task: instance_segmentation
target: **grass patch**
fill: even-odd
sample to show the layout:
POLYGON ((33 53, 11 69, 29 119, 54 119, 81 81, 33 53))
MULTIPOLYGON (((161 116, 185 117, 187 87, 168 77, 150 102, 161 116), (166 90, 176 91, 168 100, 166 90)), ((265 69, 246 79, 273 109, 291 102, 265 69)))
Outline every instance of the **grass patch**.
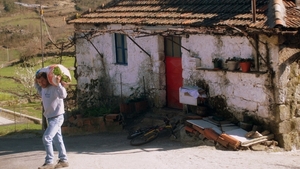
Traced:
POLYGON ((31 24, 35 24, 36 27, 40 26, 39 25, 39 15, 35 12, 30 11, 26 10, 22 11, 24 12, 18 11, 21 12, 15 15, 3 16, 0 19, 0 26, 4 26, 8 25, 17 26, 17 25, 22 26, 31 24), (37 19, 34 19, 35 18, 37 19), (33 21, 30 21, 31 20, 33 21))
MULTIPOLYGON (((0 101, 6 101, 15 100, 16 98, 14 95, 7 93, 0 92, 0 101)), ((0 82, 1 84, 1 80, 0 82)))
POLYGON ((16 83, 15 80, 7 78, 1 78, 0 76, 0 82, 1 84, 0 91, 16 91, 17 89, 17 92, 20 88, 21 86, 23 89, 23 85, 22 87, 21 84, 16 83))
POLYGON ((0 48, 0 64, 4 64, 6 62, 13 61, 11 60, 19 59, 20 52, 18 50, 12 49, 8 49, 8 50, 4 48, 0 48))
POLYGON ((26 124, 18 124, 6 125, 0 126, 0 136, 6 136, 16 134, 33 133, 40 133, 41 129, 42 131, 42 125, 40 124, 28 123, 26 124))
POLYGON ((15 66, 11 66, 7 67, 0 69, 0 76, 4 76, 11 77, 15 76, 15 66))
POLYGON ((40 101, 29 103, 23 103, 21 104, 16 101, 13 102, 16 104, 1 106, 4 108, 13 111, 17 113, 25 114, 33 117, 40 118, 41 120, 42 116, 42 108, 41 103, 40 101))
POLYGON ((42 118, 42 109, 41 102, 35 102, 31 103, 23 104, 20 105, 21 109, 20 112, 24 114, 28 114, 27 115, 39 118, 42 118))

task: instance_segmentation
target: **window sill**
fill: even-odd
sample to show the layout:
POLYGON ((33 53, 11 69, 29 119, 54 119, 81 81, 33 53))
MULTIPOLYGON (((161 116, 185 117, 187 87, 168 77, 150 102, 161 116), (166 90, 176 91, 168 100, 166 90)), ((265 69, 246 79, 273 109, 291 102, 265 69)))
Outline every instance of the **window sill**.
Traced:
POLYGON ((125 66, 129 66, 128 65, 127 63, 115 63, 115 65, 125 66))

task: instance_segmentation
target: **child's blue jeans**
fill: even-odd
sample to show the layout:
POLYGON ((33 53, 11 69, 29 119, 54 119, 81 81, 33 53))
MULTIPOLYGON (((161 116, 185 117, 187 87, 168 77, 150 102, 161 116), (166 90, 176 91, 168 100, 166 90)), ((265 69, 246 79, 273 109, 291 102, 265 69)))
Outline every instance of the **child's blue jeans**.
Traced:
POLYGON ((56 149, 59 152, 58 157, 61 161, 67 161, 66 149, 65 148, 61 131, 61 127, 64 121, 64 116, 62 115, 60 115, 55 117, 47 119, 48 123, 48 126, 44 133, 42 140, 46 151, 45 163, 53 163, 54 155, 53 144, 56 149))

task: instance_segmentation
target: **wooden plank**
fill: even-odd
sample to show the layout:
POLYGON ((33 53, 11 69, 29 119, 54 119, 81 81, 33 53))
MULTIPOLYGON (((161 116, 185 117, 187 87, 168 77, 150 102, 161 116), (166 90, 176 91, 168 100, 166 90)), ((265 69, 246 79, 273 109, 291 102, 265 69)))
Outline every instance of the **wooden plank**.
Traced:
POLYGON ((274 134, 269 134, 271 135, 264 136, 257 138, 252 139, 248 141, 242 142, 241 145, 242 146, 246 147, 249 146, 259 143, 269 140, 274 138, 274 134))

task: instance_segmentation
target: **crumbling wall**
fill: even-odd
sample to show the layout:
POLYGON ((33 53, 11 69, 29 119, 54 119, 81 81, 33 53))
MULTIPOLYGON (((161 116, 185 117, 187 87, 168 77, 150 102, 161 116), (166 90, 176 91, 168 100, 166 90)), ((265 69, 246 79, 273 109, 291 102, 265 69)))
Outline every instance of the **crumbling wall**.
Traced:
MULTIPOLYGON (((95 36, 91 33, 82 34, 77 34, 76 50, 78 82, 78 103, 81 103, 83 107, 97 106, 103 97, 103 94, 120 97, 121 101, 125 101, 129 96, 138 90, 140 92, 145 92, 150 99, 150 102, 157 106, 161 106, 165 105, 165 75, 164 62, 163 41, 162 37, 157 36, 145 38, 134 38, 134 37, 131 31, 123 31, 134 40, 141 47, 139 47, 129 38, 127 38, 128 53, 128 65, 124 65, 116 64, 114 41, 114 31, 112 31, 95 36)), ((131 26, 114 25, 110 25, 104 29, 111 30, 129 30, 131 26)), ((91 30, 92 29, 98 29, 87 25, 80 25, 79 29, 91 30)))
POLYGON ((281 146, 288 150, 296 149, 300 148, 300 91, 300 57, 299 40, 300 34, 296 35, 292 35, 284 37, 282 41, 282 47, 279 53, 280 55, 279 60, 278 69, 276 73, 276 77, 279 83, 277 93, 278 98, 277 99, 276 121, 274 128, 276 128, 275 135, 276 133, 276 138, 279 142, 281 146))
POLYGON ((197 82, 204 81, 208 85, 207 89, 210 104, 218 113, 231 114, 240 121, 244 121, 244 117, 251 117, 261 124, 269 124, 274 121, 273 108, 271 103, 274 97, 273 93, 273 88, 268 87, 274 82, 267 71, 266 63, 261 62, 259 71, 255 71, 253 67, 250 72, 246 73, 239 71, 214 70, 213 67, 212 59, 217 57, 222 59, 224 65, 226 59, 230 57, 249 58, 253 58, 257 56, 257 49, 260 53, 261 59, 268 60, 271 52, 273 57, 277 57, 276 52, 278 48, 274 45, 277 41, 276 37, 260 37, 259 44, 261 45, 256 48, 253 44, 255 44, 254 39, 238 36, 196 35, 192 35, 187 39, 183 39, 184 44, 182 45, 192 50, 193 55, 187 52, 183 52, 183 76, 185 85, 197 85, 197 82), (201 59, 201 63, 200 68, 195 65, 195 60, 199 58, 201 59), (217 103, 223 103, 221 105, 217 103))
MULTIPOLYGON (((224 109, 218 111, 230 112, 238 119, 242 121, 245 115, 253 116, 261 121, 265 123, 269 123, 275 118, 272 116, 269 98, 272 97, 272 92, 268 87, 267 82, 271 80, 270 77, 266 72, 266 68, 261 63, 260 71, 253 73, 254 72, 244 73, 239 71, 213 70, 213 66, 212 59, 217 57, 223 59, 223 64, 226 59, 230 57, 236 57, 243 58, 256 57, 256 50, 252 44, 253 39, 249 39, 245 37, 235 36, 237 37, 225 36, 201 35, 195 35, 183 40, 183 46, 188 46, 194 54, 192 57, 189 52, 184 52, 183 57, 183 77, 185 81, 185 85, 195 85, 197 81, 204 81, 208 86, 209 99, 211 100, 211 104, 216 105, 219 101, 215 103, 214 98, 217 100, 224 98, 224 109), (199 69, 193 65, 193 58, 200 58, 201 62, 200 69, 199 69)), ((263 58, 268 58, 268 51, 265 49, 260 52, 260 53, 263 58)), ((267 49, 271 51, 276 50, 276 48, 271 46, 267 49)), ((273 43, 270 39, 268 43, 273 43)))

